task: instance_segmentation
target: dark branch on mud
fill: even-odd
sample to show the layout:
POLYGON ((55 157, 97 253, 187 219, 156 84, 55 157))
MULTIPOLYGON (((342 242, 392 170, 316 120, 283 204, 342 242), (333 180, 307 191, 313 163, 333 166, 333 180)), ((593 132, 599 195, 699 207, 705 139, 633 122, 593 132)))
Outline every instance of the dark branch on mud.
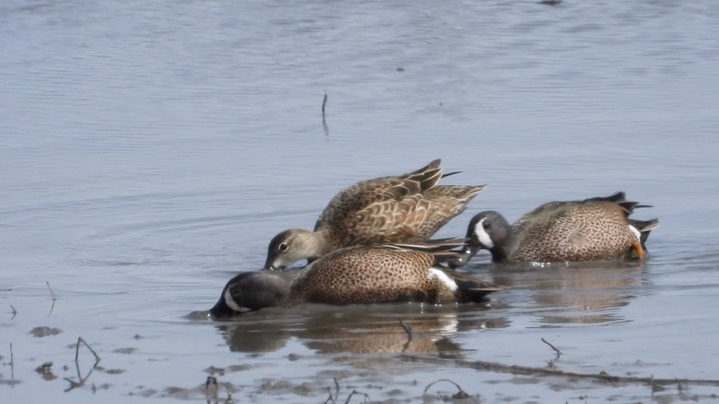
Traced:
POLYGON ((553 345, 547 341, 543 338, 541 338, 542 343, 543 342, 553 349, 556 353, 556 358, 554 359, 559 359, 562 354, 562 352, 553 345))
POLYGON ((361 393, 355 390, 353 390, 348 397, 344 404, 349 404, 351 398, 356 394, 360 395, 359 394, 363 395, 364 399, 363 402, 371 402, 371 400, 369 396, 365 393, 361 393))
MULTIPOLYGON (((335 395, 333 398, 332 391, 331 387, 328 388, 329 392, 329 395, 324 404, 332 403, 335 404, 338 402, 339 396, 340 386, 339 382, 337 378, 333 378, 335 385, 335 395)), ((370 397, 366 393, 362 393, 355 390, 353 390, 349 395, 344 403, 345 404, 349 404, 350 401, 355 394, 364 396, 364 402, 371 402, 370 397)))
MULTIPOLYGON (((652 396, 655 392, 663 391, 666 389, 665 388, 658 384, 654 382, 654 378, 652 374, 650 383, 652 396)), ((678 383, 678 387, 681 391, 681 383, 678 383)))
POLYGON ((431 386, 437 383, 442 382, 448 382, 454 385, 458 390, 458 392, 453 395, 451 399, 465 399, 469 397, 470 397, 468 393, 461 388, 457 383, 449 379, 440 379, 435 381, 428 384, 423 393, 423 394, 427 394, 427 392, 431 386))
POLYGON ((332 392, 332 388, 328 386, 329 395, 327 399, 324 403, 326 404, 330 402, 335 403, 336 403, 336 401, 339 397, 339 393, 340 387, 338 379, 333 377, 333 380, 335 384, 335 394, 333 398, 332 392))
POLYGON ((447 359, 401 354, 400 358, 414 362, 419 362, 435 364, 450 364, 466 368, 474 369, 480 371, 488 371, 526 376, 542 376, 567 377, 598 380, 613 383, 644 384, 660 386, 676 384, 712 386, 719 386, 719 379, 680 379, 676 378, 668 379, 659 379, 651 377, 613 376, 605 372, 595 373, 583 373, 558 370, 556 369, 514 365, 508 365, 499 363, 482 361, 470 361, 458 359, 447 359))
POLYGON ((14 319, 17 314, 17 310, 15 309, 13 305, 10 305, 10 306, 12 310, 12 315, 11 320, 14 319))

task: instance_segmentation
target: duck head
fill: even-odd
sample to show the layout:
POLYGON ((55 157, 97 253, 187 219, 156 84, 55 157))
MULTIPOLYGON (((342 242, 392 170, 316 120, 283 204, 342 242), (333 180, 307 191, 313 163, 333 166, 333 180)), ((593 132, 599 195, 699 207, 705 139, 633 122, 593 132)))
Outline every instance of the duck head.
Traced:
POLYGON ((263 308, 283 305, 289 297, 290 289, 288 281, 279 276, 265 272, 246 272, 233 277, 225 286, 217 302, 209 311, 211 318, 215 320, 227 318, 250 311, 255 311, 263 308))

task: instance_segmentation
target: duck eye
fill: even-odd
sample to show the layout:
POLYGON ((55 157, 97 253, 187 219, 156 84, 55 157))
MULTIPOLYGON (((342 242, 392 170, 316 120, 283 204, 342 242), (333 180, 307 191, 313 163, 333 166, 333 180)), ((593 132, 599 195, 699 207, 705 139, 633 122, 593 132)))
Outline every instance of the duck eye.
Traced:
POLYGON ((482 226, 485 229, 487 229, 491 227, 491 223, 489 222, 483 221, 482 226))
POLYGON ((288 250, 288 243, 286 242, 282 242, 278 247, 279 251, 283 252, 288 250))

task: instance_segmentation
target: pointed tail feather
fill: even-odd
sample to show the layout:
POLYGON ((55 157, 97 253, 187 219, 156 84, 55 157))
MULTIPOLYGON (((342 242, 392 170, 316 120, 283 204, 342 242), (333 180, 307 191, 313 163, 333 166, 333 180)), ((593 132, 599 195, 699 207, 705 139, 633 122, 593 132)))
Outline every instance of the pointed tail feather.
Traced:
POLYGON ((436 265, 452 268, 455 268, 463 265, 476 253, 472 249, 468 250, 468 245, 469 239, 465 238, 445 238, 441 239, 435 239, 424 242, 410 243, 397 243, 385 245, 385 247, 417 251, 427 253, 433 255, 436 265))
POLYGON ((445 252, 448 252, 453 249, 463 247, 468 242, 468 238, 442 238, 425 241, 426 242, 404 243, 396 243, 388 244, 385 246, 401 249, 406 249, 424 252, 434 254, 445 252))
POLYGON ((443 178, 451 176, 457 174, 461 173, 463 171, 455 171, 447 173, 441 175, 442 179, 443 178))
POLYGON ((406 180, 419 182, 421 189, 430 189, 434 187, 442 176, 441 159, 436 159, 421 168, 409 173, 399 176, 406 180))

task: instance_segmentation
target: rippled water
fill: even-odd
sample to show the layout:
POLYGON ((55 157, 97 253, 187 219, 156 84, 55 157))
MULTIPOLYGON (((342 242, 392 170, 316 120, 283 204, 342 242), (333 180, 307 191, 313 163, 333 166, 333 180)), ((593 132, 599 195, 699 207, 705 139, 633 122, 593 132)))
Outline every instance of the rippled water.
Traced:
POLYGON ((207 374, 218 377, 220 402, 230 393, 236 402, 324 402, 332 390, 336 402, 357 401, 438 401, 458 391, 450 382, 427 384, 446 377, 482 401, 554 402, 651 401, 667 402, 717 397, 719 387, 693 384, 652 390, 650 384, 520 373, 511 365, 593 374, 680 379, 716 379, 719 281, 718 223, 719 171, 719 8, 711 1, 564 2, 557 7, 514 1, 396 3, 307 1, 297 4, 275 1, 5 1, 0 6, 0 233, 0 401, 153 402, 168 397, 204 401, 207 374), (269 238, 286 227, 309 227, 334 193, 358 180, 411 170, 440 157, 448 171, 463 170, 452 182, 490 185, 437 236, 461 236, 471 215, 483 209, 499 209, 511 220, 546 200, 583 198, 625 190, 631 199, 655 206, 638 211, 637 218, 659 217, 662 225, 649 237, 650 261, 501 271, 480 255, 468 270, 509 287, 486 304, 449 307, 410 305, 304 308, 256 312, 230 323, 213 323, 187 314, 212 307, 226 281, 236 272, 261 268, 269 238), (94 355, 83 344, 75 361, 78 336, 102 359, 93 369, 94 355), (328 96, 324 126, 320 110, 324 93, 328 96), (34 371, 50 360, 50 375, 34 371), (562 351, 559 359, 542 338, 562 351), (398 319, 413 329, 410 340, 398 319))

